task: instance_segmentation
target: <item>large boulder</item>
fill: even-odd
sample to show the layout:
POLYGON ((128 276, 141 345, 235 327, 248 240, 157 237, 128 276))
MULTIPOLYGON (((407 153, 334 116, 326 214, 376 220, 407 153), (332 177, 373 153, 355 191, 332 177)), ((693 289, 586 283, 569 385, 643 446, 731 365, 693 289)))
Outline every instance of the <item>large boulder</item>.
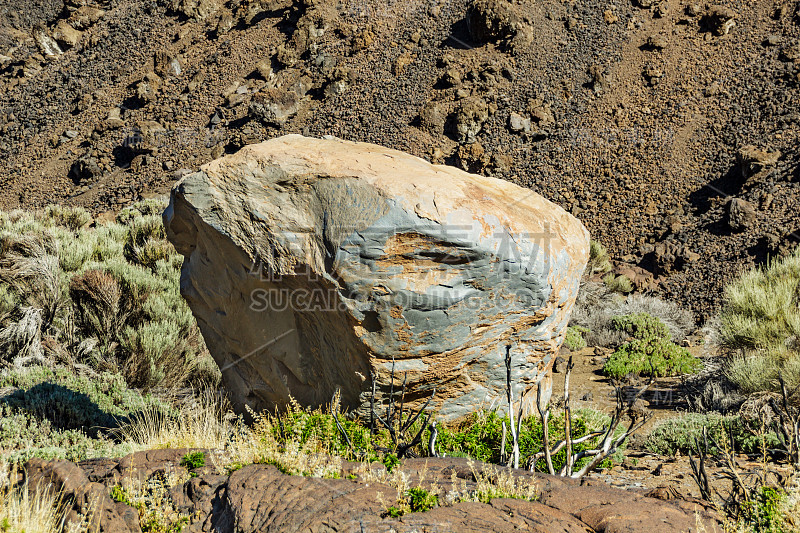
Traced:
POLYGON ((583 225, 564 210, 531 191, 502 180, 467 173, 376 145, 289 135, 252 146, 210 163, 175 184, 164 218, 169 239, 185 258, 180 287, 196 318, 235 405, 261 409, 284 405, 291 397, 305 405, 323 405, 340 389, 343 406, 368 414, 373 380, 378 400, 405 381, 405 406, 420 406, 437 388, 432 406, 444 420, 460 417, 481 407, 502 406, 506 393, 505 346, 510 346, 516 397, 548 375, 564 333, 588 257, 589 237, 583 225))

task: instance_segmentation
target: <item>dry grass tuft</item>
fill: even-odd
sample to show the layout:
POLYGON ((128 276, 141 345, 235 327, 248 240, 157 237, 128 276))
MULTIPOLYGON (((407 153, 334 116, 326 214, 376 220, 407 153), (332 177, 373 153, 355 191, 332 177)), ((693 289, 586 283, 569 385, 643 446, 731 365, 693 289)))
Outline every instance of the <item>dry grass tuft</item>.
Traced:
MULTIPOLYGON (((26 483, 16 487, 12 482, 17 476, 14 468, 0 461, 0 531, 15 533, 59 533, 64 531, 64 509, 60 496, 54 492, 44 489, 30 492, 26 483)), ((69 533, 80 533, 85 530, 85 526, 77 525, 69 529, 69 533)))
POLYGON ((198 448, 224 450, 229 447, 234 434, 237 430, 242 429, 240 421, 233 416, 227 408, 227 404, 211 391, 207 390, 201 392, 189 403, 183 405, 177 414, 169 414, 156 405, 145 409, 116 431, 117 435, 120 439, 134 444, 141 449, 172 448, 198 448))

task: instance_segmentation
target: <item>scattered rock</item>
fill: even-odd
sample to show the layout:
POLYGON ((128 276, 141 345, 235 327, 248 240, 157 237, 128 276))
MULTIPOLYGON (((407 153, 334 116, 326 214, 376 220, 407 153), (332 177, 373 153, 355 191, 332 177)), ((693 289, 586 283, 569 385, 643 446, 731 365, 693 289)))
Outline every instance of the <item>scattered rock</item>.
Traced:
POLYGON ((53 57, 63 54, 63 52, 56 41, 49 35, 47 30, 44 26, 40 26, 33 29, 33 36, 40 51, 44 56, 53 57))
POLYGON ((90 28, 100 21, 106 13, 104 10, 96 7, 86 5, 82 5, 70 15, 69 20, 70 25, 79 31, 84 31, 90 28))
POLYGON ((413 63, 414 59, 411 53, 406 53, 399 56, 395 61, 392 67, 393 74, 396 76, 401 76, 409 65, 413 63))
POLYGON ((284 123, 299 110, 300 98, 296 92, 284 89, 266 89, 254 95, 249 105, 249 113, 263 122, 270 125, 280 126, 284 123))
POLYGON ((663 77, 664 73, 663 69, 655 65, 651 65, 647 66, 643 72, 643 76, 647 82, 649 86, 654 86, 658 84, 663 77))
POLYGON ((655 273, 659 275, 665 275, 683 269, 687 263, 693 262, 700 258, 699 254, 693 251, 684 244, 674 239, 671 236, 664 241, 657 243, 654 247, 655 269, 655 273))
POLYGON ((685 11, 686 14, 692 17, 696 17, 702 13, 702 6, 697 3, 691 3, 686 6, 685 11))
POLYGON ((96 158, 88 154, 85 154, 75 161, 72 165, 69 172, 69 178, 77 185, 82 185, 94 182, 100 178, 103 173, 99 166, 96 158))
POLYGON ((444 73, 440 79, 440 83, 445 87, 454 87, 459 86, 462 82, 462 73, 457 68, 450 68, 446 69, 444 73))
POLYGON ((785 62, 800 62, 800 43, 795 43, 786 46, 781 49, 780 55, 780 59, 785 62))
POLYGON ((743 231, 751 227, 757 219, 756 211, 753 205, 748 201, 738 198, 731 198, 728 207, 728 226, 734 231, 743 231))
POLYGON ((345 67, 335 67, 332 71, 329 77, 329 82, 325 88, 325 92, 326 96, 330 96, 344 94, 348 89, 356 80, 356 73, 349 68, 345 67))
POLYGON ((667 44, 667 40, 665 36, 659 34, 655 34, 648 37, 647 42, 647 47, 651 49, 660 50, 666 48, 667 44))
POLYGON ((181 61, 177 57, 173 57, 164 51, 159 51, 155 53, 153 63, 154 67, 154 71, 159 77, 164 78, 171 76, 179 77, 182 71, 181 61))
POLYGON ((512 39, 521 25, 521 20, 514 11, 511 3, 506 0, 473 0, 470 6, 467 17, 467 25, 471 38, 477 42, 498 42, 512 39))
POLYGON ((423 129, 434 135, 439 135, 443 134, 445 122, 445 116, 441 109, 441 104, 432 101, 427 103, 420 112, 420 123, 423 129))
POLYGON ((456 152, 456 159, 458 167, 468 172, 476 173, 485 170, 489 162, 489 158, 483 146, 479 141, 474 143, 464 144, 459 146, 456 152))
POLYGON ((142 105, 145 105, 156 100, 158 91, 162 81, 160 77, 152 72, 148 72, 136 85, 136 94, 137 98, 142 105))
POLYGON ((752 145, 746 145, 739 149, 737 153, 737 163, 741 171, 742 177, 745 181, 757 181, 762 174, 769 168, 774 166, 779 160, 782 155, 780 151, 769 152, 752 145))
POLYGON ((598 94, 603 92, 608 89, 608 84, 604 70, 600 65, 593 65, 589 67, 587 72, 590 78, 590 83, 595 93, 598 94))
POLYGON ((231 13, 227 12, 222 14, 217 24, 215 32, 218 37, 225 34, 234 28, 236 22, 231 13))
POLYGON ((529 133, 531 130, 531 119, 524 117, 518 113, 512 112, 509 117, 509 123, 508 121, 509 128, 512 132, 519 133, 529 133))
POLYGON ((62 19, 57 24, 53 31, 53 37, 59 45, 65 49, 69 49, 77 44, 83 34, 71 26, 67 21, 62 19))
POLYGON ((183 290, 211 352, 223 370, 223 380, 234 404, 240 409, 246 404, 257 410, 286 404, 291 396, 303 405, 321 405, 340 389, 343 405, 363 415, 369 408, 370 375, 374 373, 379 396, 389 391, 393 357, 395 370, 407 377, 407 397, 417 398, 409 408, 420 406, 438 388, 430 407, 446 420, 472 413, 477 402, 499 400, 506 395, 504 345, 515 336, 514 374, 523 386, 533 386, 540 370, 548 373, 588 256, 588 234, 578 220, 538 195, 503 180, 468 174, 451 167, 435 166, 407 154, 368 144, 290 135, 252 146, 210 164, 176 184, 164 219, 169 239, 186 259, 182 275, 189 290, 183 290), (539 235, 548 223, 550 236, 546 257, 535 253, 525 235, 539 235), (496 241, 512 230, 514 246, 506 254, 496 241), (500 254, 502 269, 492 259, 500 254), (453 233, 454 223, 466 231, 453 233))
POLYGON ((278 63, 284 67, 289 68, 294 67, 300 60, 300 55, 294 47, 285 43, 281 43, 276 50, 276 59, 278 63))
POLYGON ((720 36, 727 35, 735 24, 735 19, 736 13, 731 9, 727 7, 718 5, 711 5, 708 9, 700 24, 716 36, 720 36))
POLYGON ((612 10, 608 9, 606 9, 603 14, 604 21, 608 24, 613 24, 619 21, 619 17, 612 10))
POLYGON ((357 53, 361 51, 370 47, 374 42, 376 37, 373 31, 369 29, 365 29, 360 32, 356 34, 352 41, 351 46, 351 50, 353 54, 357 53))
POLYGON ((453 131, 458 142, 464 144, 469 144, 477 141, 477 136, 489 115, 489 110, 487 102, 483 99, 479 97, 471 97, 462 101, 452 117, 453 131))
POLYGON ((504 153, 496 153, 492 155, 491 162, 491 166, 494 170, 498 172, 503 173, 507 172, 511 170, 514 164, 514 160, 512 156, 508 154, 504 153))
POLYGON ((171 8, 175 11, 180 13, 189 18, 193 18, 199 20, 203 20, 216 13, 221 8, 221 0, 172 0, 171 8))
POLYGON ((550 106, 542 97, 537 97, 528 101, 527 110, 539 128, 546 128, 555 124, 555 119, 550 106))

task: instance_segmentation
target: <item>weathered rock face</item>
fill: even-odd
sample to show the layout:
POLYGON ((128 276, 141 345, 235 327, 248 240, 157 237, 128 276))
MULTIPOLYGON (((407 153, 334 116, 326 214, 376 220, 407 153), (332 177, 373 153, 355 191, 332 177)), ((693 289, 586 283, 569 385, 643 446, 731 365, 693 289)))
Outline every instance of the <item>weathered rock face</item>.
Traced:
POLYGON ((432 407, 444 418, 457 418, 482 407, 500 404, 506 391, 505 346, 511 345, 513 378, 522 393, 547 374, 563 336, 588 256, 588 233, 578 220, 537 194, 502 180, 470 174, 375 145, 290 135, 245 148, 236 154, 214 161, 176 184, 164 218, 169 238, 185 258, 180 284, 235 404, 260 409, 284 404, 290 396, 307 405, 325 404, 339 388, 344 406, 368 413, 373 374, 379 398, 390 391, 393 365, 396 390, 406 378, 406 405, 420 405, 437 388, 432 407))
POLYGON ((408 513, 398 519, 385 516, 387 504, 399 497, 396 485, 380 483, 374 478, 386 473, 382 464, 343 463, 339 480, 286 475, 273 465, 251 464, 228 475, 220 475, 212 464, 193 470, 194 478, 180 462, 189 450, 166 449, 139 452, 120 459, 93 459, 76 464, 66 461, 30 460, 24 470, 29 489, 47 485, 64 490, 65 501, 71 504, 66 517, 67 525, 88 521, 93 531, 119 533, 140 531, 137 509, 109 497, 113 486, 139 486, 144 483, 188 479, 168 488, 168 497, 177 512, 189 518, 183 532, 243 533, 312 531, 323 532, 356 531, 410 533, 416 531, 458 531, 462 533, 525 531, 540 533, 560 532, 645 533, 656 531, 704 531, 712 533, 723 531, 718 517, 709 504, 666 490, 625 491, 588 478, 582 482, 520 470, 514 470, 458 458, 426 458, 405 460, 398 468, 411 485, 440 493, 440 505, 427 512, 408 513), (535 486, 538 500, 495 498, 488 503, 474 502, 449 503, 446 495, 472 493, 478 490, 475 475, 492 479, 501 472, 514 478, 518 486, 535 486))

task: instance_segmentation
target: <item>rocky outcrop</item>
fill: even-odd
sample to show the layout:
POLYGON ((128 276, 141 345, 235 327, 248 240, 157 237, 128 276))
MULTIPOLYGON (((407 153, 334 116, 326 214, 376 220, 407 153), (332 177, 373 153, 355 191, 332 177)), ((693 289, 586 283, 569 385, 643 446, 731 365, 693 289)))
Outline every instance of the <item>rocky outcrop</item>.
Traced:
POLYGON ((128 487, 151 481, 160 487, 168 478, 177 480, 162 503, 187 519, 183 531, 229 533, 320 531, 412 532, 417 531, 502 532, 515 530, 537 532, 649 533, 655 531, 720 532, 719 518, 708 504, 670 492, 669 502, 659 498, 659 492, 625 491, 591 480, 578 481, 519 470, 512 470, 453 457, 404 460, 394 478, 406 480, 408 485, 440 493, 439 505, 428 511, 407 513, 397 519, 386 516, 386 511, 398 498, 397 483, 379 481, 387 477, 382 464, 345 463, 339 479, 322 479, 282 474, 276 466, 259 464, 245 466, 226 477, 209 466, 193 470, 193 476, 179 463, 187 450, 162 450, 140 453, 121 459, 99 459, 76 464, 65 461, 31 460, 26 466, 28 485, 45 480, 55 488, 66 487, 68 498, 78 496, 67 522, 91 515, 99 531, 138 531, 138 513, 133 507, 112 500, 109 493, 114 486, 128 487), (501 475, 512 475, 517 486, 535 486, 535 500, 496 498, 487 502, 457 501, 479 491, 477 480, 501 475), (80 508, 81 494, 90 490, 100 506, 80 508), (448 501, 447 494, 455 495, 456 501, 448 501))
POLYGON ((369 409, 373 375, 378 399, 391 390, 406 382, 406 406, 420 406, 437 389, 432 405, 442 418, 456 418, 503 400, 506 387, 505 346, 511 346, 513 378, 522 393, 547 374, 563 337, 588 254, 588 233, 579 221, 541 196, 503 180, 468 174, 452 167, 436 166, 413 156, 374 145, 289 135, 247 148, 205 166, 176 185, 164 217, 169 239, 185 257, 180 287, 198 322, 235 405, 262 409, 284 404, 291 396, 304 405, 324 405, 338 389, 344 405, 363 414, 369 409))

